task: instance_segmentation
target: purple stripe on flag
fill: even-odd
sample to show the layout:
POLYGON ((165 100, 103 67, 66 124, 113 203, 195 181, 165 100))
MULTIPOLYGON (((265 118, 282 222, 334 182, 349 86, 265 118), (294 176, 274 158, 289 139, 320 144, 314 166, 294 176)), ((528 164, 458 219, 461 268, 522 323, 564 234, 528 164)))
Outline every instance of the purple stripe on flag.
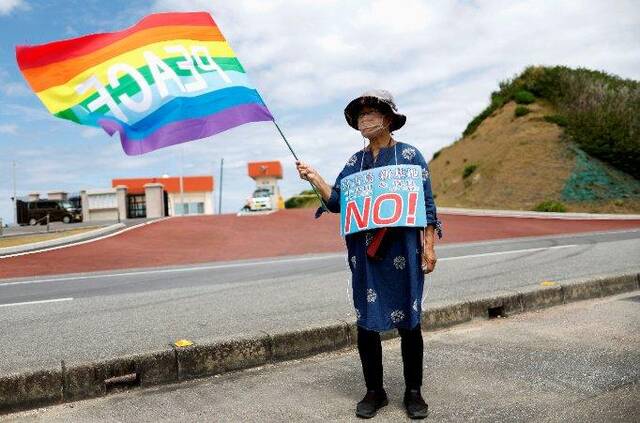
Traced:
POLYGON ((119 132, 123 149, 127 155, 138 155, 172 145, 207 137, 246 123, 252 122, 274 120, 273 116, 265 106, 253 103, 228 108, 222 111, 202 118, 188 119, 168 124, 162 127, 149 136, 143 139, 128 139, 126 129, 117 121, 103 119, 98 122, 109 135, 119 132))

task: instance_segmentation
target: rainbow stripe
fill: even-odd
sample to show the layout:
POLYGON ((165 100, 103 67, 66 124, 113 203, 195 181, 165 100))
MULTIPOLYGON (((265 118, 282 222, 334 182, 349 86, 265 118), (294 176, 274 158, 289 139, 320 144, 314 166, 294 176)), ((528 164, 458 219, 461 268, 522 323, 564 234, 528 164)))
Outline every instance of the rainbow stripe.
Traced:
POLYGON ((207 137, 245 123, 274 120, 257 91, 249 83, 244 69, 210 15, 204 12, 189 13, 165 13, 149 15, 132 27, 119 32, 95 34, 41 45, 16 47, 17 62, 27 82, 45 106, 55 116, 85 125, 101 127, 109 134, 119 133, 124 151, 130 155, 141 154, 171 145, 207 137))

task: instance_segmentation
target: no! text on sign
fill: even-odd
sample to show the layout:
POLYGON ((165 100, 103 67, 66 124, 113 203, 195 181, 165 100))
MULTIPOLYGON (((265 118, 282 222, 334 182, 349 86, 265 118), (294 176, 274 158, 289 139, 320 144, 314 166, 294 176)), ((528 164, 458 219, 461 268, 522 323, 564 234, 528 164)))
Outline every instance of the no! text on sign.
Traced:
POLYGON ((361 231, 375 228, 397 226, 422 227, 426 226, 426 215, 421 167, 417 165, 394 165, 370 169, 352 174, 342 179, 340 188, 341 222, 340 227, 341 237, 361 231))

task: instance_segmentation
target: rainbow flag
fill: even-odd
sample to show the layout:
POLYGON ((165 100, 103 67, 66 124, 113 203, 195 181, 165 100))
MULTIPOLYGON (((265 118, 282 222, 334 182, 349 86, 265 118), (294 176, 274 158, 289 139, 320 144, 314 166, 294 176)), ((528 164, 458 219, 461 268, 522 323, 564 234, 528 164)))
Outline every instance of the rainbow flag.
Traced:
POLYGON ((249 83, 245 71, 210 15, 204 12, 189 13, 163 13, 149 15, 132 27, 119 32, 95 34, 40 45, 15 47, 17 62, 27 82, 49 111, 56 116, 85 125, 101 127, 110 135, 119 132, 123 150, 129 155, 138 155, 175 144, 203 138, 249 122, 274 120, 258 92, 249 83))

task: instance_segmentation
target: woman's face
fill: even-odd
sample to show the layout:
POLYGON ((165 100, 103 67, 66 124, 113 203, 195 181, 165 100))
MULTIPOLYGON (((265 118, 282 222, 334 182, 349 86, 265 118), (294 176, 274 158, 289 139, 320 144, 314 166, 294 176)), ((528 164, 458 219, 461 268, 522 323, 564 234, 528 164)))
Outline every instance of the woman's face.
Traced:
POLYGON ((367 106, 363 106, 360 110, 358 117, 358 128, 363 136, 366 138, 371 139, 376 137, 383 133, 383 131, 388 131, 390 120, 388 116, 373 107, 367 106))

